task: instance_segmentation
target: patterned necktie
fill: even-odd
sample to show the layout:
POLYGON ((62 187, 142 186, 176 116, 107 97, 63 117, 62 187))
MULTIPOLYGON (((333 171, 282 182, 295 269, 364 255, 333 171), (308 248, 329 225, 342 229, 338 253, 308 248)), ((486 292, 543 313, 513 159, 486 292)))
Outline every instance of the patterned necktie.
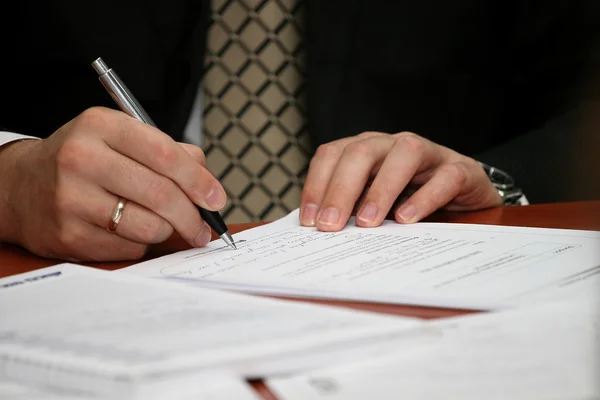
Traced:
POLYGON ((275 220, 299 206, 300 196, 311 150, 305 121, 304 76, 303 18, 302 0, 221 0, 212 2, 212 24, 209 32, 204 83, 203 147, 207 157, 207 167, 222 183, 228 194, 228 203, 222 213, 227 223, 275 220))

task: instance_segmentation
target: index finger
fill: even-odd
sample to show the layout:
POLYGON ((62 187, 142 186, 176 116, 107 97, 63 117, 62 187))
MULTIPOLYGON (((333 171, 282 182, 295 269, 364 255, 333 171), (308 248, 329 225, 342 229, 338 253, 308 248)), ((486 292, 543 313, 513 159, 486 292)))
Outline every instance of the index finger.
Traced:
POLYGON ((319 146, 315 154, 310 162, 309 168, 302 192, 300 208, 300 221, 303 226, 315 226, 318 212, 328 186, 330 180, 333 174, 346 146, 352 143, 363 140, 370 137, 381 135, 377 132, 365 132, 365 133, 351 137, 341 139, 319 146))
POLYGON ((226 199, 225 191, 217 179, 181 146, 168 135, 156 128, 134 119, 123 113, 112 111, 118 114, 111 118, 114 124, 113 128, 104 137, 105 142, 114 150, 148 167, 157 173, 170 179, 177 184, 188 197, 196 204, 208 210, 217 211, 225 205, 226 199))

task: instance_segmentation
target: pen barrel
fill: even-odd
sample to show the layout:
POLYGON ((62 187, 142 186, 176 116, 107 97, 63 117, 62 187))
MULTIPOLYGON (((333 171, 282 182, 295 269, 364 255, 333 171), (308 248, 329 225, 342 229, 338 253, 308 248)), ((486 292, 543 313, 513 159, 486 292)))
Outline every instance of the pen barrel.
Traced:
POLYGON ((199 207, 198 208, 201 216, 213 229, 220 236, 224 234, 228 230, 223 220, 218 212, 214 211, 209 211, 199 207))
POLYGON ((131 93, 122 81, 109 69, 108 71, 100 75, 99 76, 99 80, 122 111, 134 118, 155 127, 157 126, 149 116, 139 104, 136 98, 131 93))

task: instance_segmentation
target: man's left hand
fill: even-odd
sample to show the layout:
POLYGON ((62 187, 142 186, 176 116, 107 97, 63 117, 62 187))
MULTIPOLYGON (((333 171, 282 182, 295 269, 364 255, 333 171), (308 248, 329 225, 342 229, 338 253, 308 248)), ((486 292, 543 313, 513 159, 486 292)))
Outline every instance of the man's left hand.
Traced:
POLYGON ((415 223, 440 208, 451 210, 471 210, 487 208, 502 205, 501 198, 482 168, 475 160, 408 131, 392 135, 378 132, 366 132, 356 136, 342 139, 320 146, 311 162, 302 195, 300 218, 302 225, 314 226, 323 231, 338 231, 343 228, 352 214, 356 211, 356 224, 363 227, 379 226, 391 210, 395 220, 400 223, 415 223))

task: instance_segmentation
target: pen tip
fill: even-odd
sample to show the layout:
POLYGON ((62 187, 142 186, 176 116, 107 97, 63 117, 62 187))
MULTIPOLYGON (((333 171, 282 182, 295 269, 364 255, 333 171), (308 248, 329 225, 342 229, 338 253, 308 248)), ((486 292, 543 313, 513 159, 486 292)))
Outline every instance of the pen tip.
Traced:
POLYGON ((229 233, 228 231, 221 235, 221 237, 225 242, 227 245, 233 249, 237 250, 237 246, 236 246, 232 237, 229 233))

